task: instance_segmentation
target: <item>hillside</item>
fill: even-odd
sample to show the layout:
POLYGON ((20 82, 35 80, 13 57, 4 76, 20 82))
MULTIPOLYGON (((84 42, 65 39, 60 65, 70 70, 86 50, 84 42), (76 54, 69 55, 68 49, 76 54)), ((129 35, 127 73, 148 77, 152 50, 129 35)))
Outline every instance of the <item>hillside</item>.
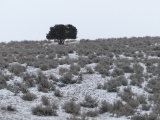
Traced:
POLYGON ((18 42, 0 43, 0 113, 0 120, 125 120, 129 119, 136 120, 158 120, 160 111, 160 37, 134 37, 129 38, 86 40, 81 40, 77 42, 66 43, 65 45, 58 45, 55 43, 48 41, 24 41, 18 42))

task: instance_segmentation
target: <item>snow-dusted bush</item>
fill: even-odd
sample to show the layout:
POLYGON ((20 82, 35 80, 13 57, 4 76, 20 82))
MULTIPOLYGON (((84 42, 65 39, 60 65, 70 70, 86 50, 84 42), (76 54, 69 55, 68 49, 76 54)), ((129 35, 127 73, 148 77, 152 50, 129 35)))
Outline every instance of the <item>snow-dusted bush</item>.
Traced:
POLYGON ((130 99, 129 101, 127 101, 130 106, 135 109, 140 105, 138 104, 140 104, 138 100, 134 98, 130 99))
POLYGON ((85 101, 81 102, 81 106, 86 107, 93 108, 98 106, 98 100, 89 95, 86 95, 84 100, 85 101))
POLYGON ((0 58, 0 69, 3 69, 8 68, 9 64, 8 66, 8 62, 7 62, 2 58, 0 58))
POLYGON ((71 64, 70 68, 70 72, 75 75, 78 75, 80 70, 80 66, 78 65, 71 64))
POLYGON ((124 65, 122 68, 125 73, 133 73, 135 71, 128 65, 124 65))
POLYGON ((137 98, 137 102, 138 100, 140 104, 147 104, 147 97, 146 96, 142 94, 143 95, 138 95, 136 96, 137 98))
POLYGON ((14 73, 16 75, 20 75, 20 73, 22 73, 26 71, 26 67, 25 67, 20 64, 16 63, 17 64, 12 64, 9 68, 10 72, 14 73))
POLYGON ((132 100, 134 93, 132 92, 130 87, 126 87, 128 88, 124 88, 124 92, 120 93, 119 92, 119 96, 122 97, 120 98, 126 102, 130 102, 128 101, 132 100))
POLYGON ((38 74, 38 75, 36 79, 36 81, 38 85, 38 89, 39 91, 48 92, 50 90, 54 90, 54 88, 55 88, 53 84, 49 82, 47 77, 40 71, 38 74))
POLYGON ((68 56, 67 56, 63 59, 59 59, 58 62, 60 65, 67 64, 73 64, 78 62, 78 60, 73 58, 71 58, 68 56))
POLYGON ((87 67, 89 66, 85 67, 87 73, 89 74, 93 74, 94 73, 94 69, 93 71, 92 67, 87 67))
POLYGON ((102 101, 101 104, 100 109, 99 107, 99 112, 102 114, 106 112, 111 112, 113 108, 112 104, 110 104, 110 103, 106 101, 102 101))
POLYGON ((120 82, 121 85, 126 86, 128 85, 128 81, 124 76, 120 76, 116 78, 116 81, 120 82))
POLYGON ((37 68, 40 68, 42 70, 46 70, 53 69, 58 67, 58 61, 54 59, 55 60, 50 60, 47 59, 43 60, 36 60, 38 61, 34 63, 36 64, 32 65, 37 68))
POLYGON ((8 105, 6 108, 7 111, 13 111, 11 112, 16 111, 16 108, 11 105, 8 105))
POLYGON ((154 113, 150 113, 149 115, 147 114, 140 115, 136 115, 132 117, 131 116, 131 120, 158 120, 158 115, 154 113))
POLYGON ((76 115, 78 115, 80 112, 81 107, 80 104, 78 104, 73 101, 68 101, 66 102, 65 102, 63 106, 62 106, 66 113, 70 113, 76 115))
POLYGON ((19 94, 19 87, 15 85, 7 85, 7 90, 11 91, 11 92, 15 93, 16 96, 18 92, 19 94))
POLYGON ((139 73, 134 73, 136 74, 131 74, 130 78, 131 80, 130 84, 132 85, 141 87, 142 82, 144 81, 143 74, 139 73))
POLYGON ((78 63, 81 67, 85 67, 84 66, 91 63, 89 59, 86 57, 82 57, 81 55, 78 59, 78 63))
POLYGON ((61 58, 63 56, 67 56, 68 54, 67 47, 65 46, 54 46, 55 50, 55 52, 58 56, 58 58, 61 58))
POLYGON ((99 110, 95 109, 96 110, 90 110, 85 113, 87 115, 85 116, 92 117, 97 117, 99 114, 99 110))
POLYGON ((0 71, 0 89, 2 89, 6 87, 7 85, 6 81, 8 81, 10 79, 6 76, 0 71))
POLYGON ((27 93, 28 92, 28 88, 27 84, 21 83, 17 83, 18 86, 19 84, 19 90, 23 92, 21 93, 27 93))
POLYGON ((85 114, 82 114, 81 117, 77 117, 76 115, 73 115, 67 118, 67 120, 89 120, 85 114))
POLYGON ((124 71, 121 69, 115 68, 112 73, 111 76, 115 77, 119 76, 124 75, 124 71))
POLYGON ((135 112, 135 110, 128 104, 123 104, 122 101, 119 100, 113 103, 113 109, 112 113, 115 114, 120 117, 121 116, 129 116, 134 114, 135 112))
POLYGON ((44 106, 37 105, 37 106, 32 108, 32 112, 34 115, 43 116, 57 116, 57 112, 56 109, 51 106, 47 106, 43 107, 44 106))
POLYGON ((134 66, 133 67, 134 73, 141 74, 143 74, 144 68, 140 65, 136 63, 132 65, 134 66))
POLYGON ((142 110, 146 111, 150 111, 149 110, 151 107, 151 105, 147 104, 142 104, 142 110))
POLYGON ((117 87, 121 85, 120 81, 115 80, 117 79, 114 79, 110 80, 108 82, 104 82, 103 89, 107 89, 108 92, 117 92, 118 88, 117 87))
POLYGON ((147 88, 145 88, 149 90, 148 91, 148 92, 153 93, 155 94, 160 92, 160 79, 158 78, 153 78, 151 79, 150 79, 147 85, 147 88), (149 88, 150 89, 148 89, 148 88, 149 88))
POLYGON ((48 93, 49 90, 41 85, 40 83, 38 86, 38 91, 41 92, 48 93))
POLYGON ((69 71, 68 69, 64 67, 60 67, 59 70, 59 74, 62 75, 63 75, 69 71))
POLYGON ((67 120, 81 120, 81 118, 77 117, 74 115, 72 116, 67 118, 67 120))
POLYGON ((63 96, 62 93, 59 89, 55 89, 54 94, 54 95, 58 97, 62 97, 63 96))
POLYGON ((28 92, 22 96, 22 99, 26 101, 32 101, 38 97, 34 94, 29 92, 28 92))
POLYGON ((60 81, 65 84, 72 84, 76 82, 76 80, 73 80, 73 75, 69 72, 65 74, 60 78, 60 81))
POLYGON ((58 82, 58 79, 55 75, 51 74, 49 75, 49 79, 50 79, 55 82, 58 82))
POLYGON ((100 74, 108 76, 110 75, 109 71, 110 67, 111 66, 104 63, 98 63, 95 68, 95 70, 99 72, 100 74))
POLYGON ((46 106, 51 104, 50 103, 49 98, 43 95, 41 98, 41 100, 43 104, 44 105, 46 106))

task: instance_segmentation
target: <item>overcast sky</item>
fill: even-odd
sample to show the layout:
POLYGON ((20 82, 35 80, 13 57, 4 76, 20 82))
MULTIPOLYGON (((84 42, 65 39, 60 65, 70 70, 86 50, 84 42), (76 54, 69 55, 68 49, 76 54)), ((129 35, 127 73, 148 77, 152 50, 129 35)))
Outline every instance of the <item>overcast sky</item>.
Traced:
POLYGON ((0 41, 21 40, 42 40, 46 39, 46 33, 48 33, 50 26, 54 26, 56 24, 72 24, 77 28, 78 32, 78 39, 93 39, 102 38, 121 37, 144 36, 160 36, 160 0, 0 0, 0 41))

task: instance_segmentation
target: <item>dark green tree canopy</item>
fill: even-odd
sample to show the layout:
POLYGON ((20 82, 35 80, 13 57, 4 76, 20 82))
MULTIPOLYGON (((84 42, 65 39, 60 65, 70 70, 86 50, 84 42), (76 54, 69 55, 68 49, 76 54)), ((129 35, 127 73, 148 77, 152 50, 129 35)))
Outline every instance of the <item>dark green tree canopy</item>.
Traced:
POLYGON ((74 25, 67 24, 69 25, 58 24, 53 27, 50 27, 50 31, 49 32, 46 36, 46 38, 50 40, 51 39, 57 39, 59 44, 64 44, 64 40, 67 39, 76 39, 77 37, 77 31, 76 27, 72 26, 74 25))

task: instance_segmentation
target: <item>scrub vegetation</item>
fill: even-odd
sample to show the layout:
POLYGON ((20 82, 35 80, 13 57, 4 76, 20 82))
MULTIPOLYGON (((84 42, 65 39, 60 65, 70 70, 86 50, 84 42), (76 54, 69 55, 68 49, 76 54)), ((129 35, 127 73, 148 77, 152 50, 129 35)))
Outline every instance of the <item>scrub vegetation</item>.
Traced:
POLYGON ((0 116, 7 119, 18 119, 19 115, 26 119, 33 119, 41 120, 43 115, 44 120, 58 119, 79 120, 88 120, 92 119, 101 120, 113 118, 118 119, 120 116, 122 119, 141 120, 158 120, 160 109, 159 110, 160 102, 160 77, 160 37, 148 37, 116 38, 91 40, 83 39, 79 41, 75 41, 69 42, 65 41, 63 46, 53 41, 14 41, 7 43, 0 43, 0 100, 1 98, 0 107, 0 116))

